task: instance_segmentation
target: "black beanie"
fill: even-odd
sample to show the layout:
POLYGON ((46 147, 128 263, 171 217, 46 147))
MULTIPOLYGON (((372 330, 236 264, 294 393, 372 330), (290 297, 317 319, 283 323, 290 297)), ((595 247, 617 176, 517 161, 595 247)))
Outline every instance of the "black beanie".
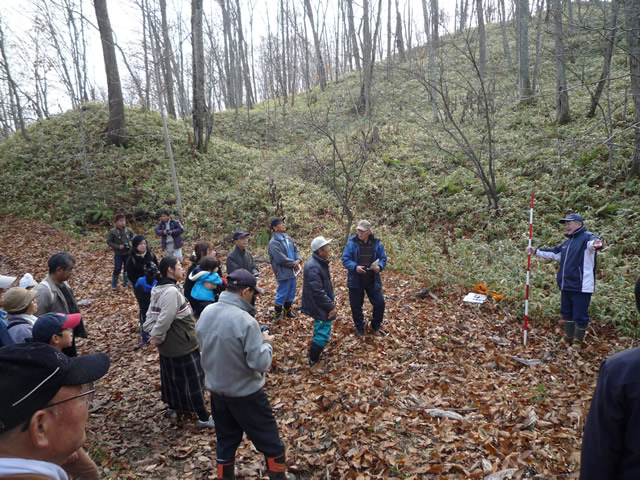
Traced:
POLYGON ((142 235, 137 235, 133 237, 131 241, 132 247, 132 251, 135 253, 137 253, 137 246, 146 238, 142 235))

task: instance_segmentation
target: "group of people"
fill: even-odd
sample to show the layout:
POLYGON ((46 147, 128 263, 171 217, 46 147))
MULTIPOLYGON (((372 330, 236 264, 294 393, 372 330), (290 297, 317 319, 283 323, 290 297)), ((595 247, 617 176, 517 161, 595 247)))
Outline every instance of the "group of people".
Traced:
MULTIPOLYGON (((142 235, 134 235, 126 226, 126 217, 117 217, 107 240, 114 253, 114 272, 111 285, 116 287, 124 266, 123 285, 132 284, 140 309, 143 342, 157 346, 160 361, 162 399, 168 406, 165 414, 173 420, 185 412, 197 413, 196 429, 216 428, 217 477, 223 479, 234 479, 234 458, 244 432, 265 457, 270 480, 295 478, 286 471, 286 450, 263 384, 274 355, 273 334, 256 322, 255 296, 265 294, 258 284, 260 271, 247 248, 250 234, 240 230, 233 234, 234 250, 227 255, 227 276, 223 275, 212 243, 198 242, 185 278, 181 256, 183 226, 164 212, 157 233, 167 254, 159 263, 142 235), (210 410, 205 403, 205 389, 211 393, 210 410), (184 279, 184 292, 178 285, 184 279)), ((49 274, 42 282, 29 288, 11 286, 16 278, 0 276, 0 287, 4 290, 0 340, 7 345, 0 348, 0 386, 3 392, 0 402, 0 476, 29 475, 36 479, 66 479, 68 474, 82 478, 98 478, 97 467, 82 448, 88 403, 95 391, 92 383, 106 374, 110 361, 104 353, 78 357, 74 338, 88 336, 73 291, 67 282, 75 266, 75 259, 64 251, 49 258, 49 274)), ((640 456, 636 447, 636 374, 640 361, 640 348, 617 354, 603 363, 585 430, 583 445, 583 478, 636 478, 640 473, 640 456)), ((333 323, 339 313, 329 270, 332 240, 319 236, 311 241, 312 256, 303 264, 300 249, 286 231, 285 218, 274 218, 270 223, 273 232, 268 251, 277 282, 273 322, 295 317, 296 277, 304 270, 301 312, 315 321, 308 356, 309 365, 316 365, 329 340, 333 323)), ((560 343, 575 351, 582 350, 595 278, 596 254, 603 242, 585 229, 581 216, 572 213, 561 220, 568 240, 554 248, 527 248, 528 253, 560 261, 558 276, 564 331, 560 343)), ((366 327, 363 310, 365 292, 373 307, 369 326, 374 335, 384 335, 382 328, 385 304, 380 273, 387 263, 383 243, 373 235, 371 223, 362 219, 342 251, 342 264, 348 271, 349 300, 356 336, 364 336, 366 327)), ((636 301, 640 312, 640 278, 636 287, 636 301)))

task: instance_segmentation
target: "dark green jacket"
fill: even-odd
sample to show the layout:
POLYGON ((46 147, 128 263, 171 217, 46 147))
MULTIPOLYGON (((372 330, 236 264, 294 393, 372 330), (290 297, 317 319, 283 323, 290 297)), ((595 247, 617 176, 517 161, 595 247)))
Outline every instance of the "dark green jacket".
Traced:
POLYGON ((131 247, 131 240, 134 235, 132 230, 126 226, 123 230, 117 227, 113 227, 113 228, 109 230, 107 238, 107 243, 113 250, 115 254, 122 255, 127 255, 130 253, 130 249, 120 249, 121 245, 127 244, 131 247))

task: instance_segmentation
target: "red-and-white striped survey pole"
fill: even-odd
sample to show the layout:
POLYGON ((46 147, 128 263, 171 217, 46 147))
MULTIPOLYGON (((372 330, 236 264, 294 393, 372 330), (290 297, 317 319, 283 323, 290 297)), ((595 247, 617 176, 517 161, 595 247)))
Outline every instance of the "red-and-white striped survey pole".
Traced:
MULTIPOLYGON (((528 323, 528 305, 530 286, 530 273, 531 253, 528 253, 527 265, 526 282, 525 310, 524 319, 524 332, 523 343, 526 347, 527 343, 528 323)), ((531 195, 530 211, 529 238, 528 247, 532 246, 533 215, 534 197, 534 191, 531 195)))

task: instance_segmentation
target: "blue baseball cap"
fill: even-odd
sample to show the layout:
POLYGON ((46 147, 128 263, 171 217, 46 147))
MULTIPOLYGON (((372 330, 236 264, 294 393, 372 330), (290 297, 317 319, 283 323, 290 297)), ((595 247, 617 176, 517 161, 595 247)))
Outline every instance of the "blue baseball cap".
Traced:
POLYGON ((582 223, 584 223, 582 218, 580 215, 576 214, 569 214, 565 216, 565 218, 558 220, 560 221, 558 222, 563 224, 570 221, 576 221, 582 223))

